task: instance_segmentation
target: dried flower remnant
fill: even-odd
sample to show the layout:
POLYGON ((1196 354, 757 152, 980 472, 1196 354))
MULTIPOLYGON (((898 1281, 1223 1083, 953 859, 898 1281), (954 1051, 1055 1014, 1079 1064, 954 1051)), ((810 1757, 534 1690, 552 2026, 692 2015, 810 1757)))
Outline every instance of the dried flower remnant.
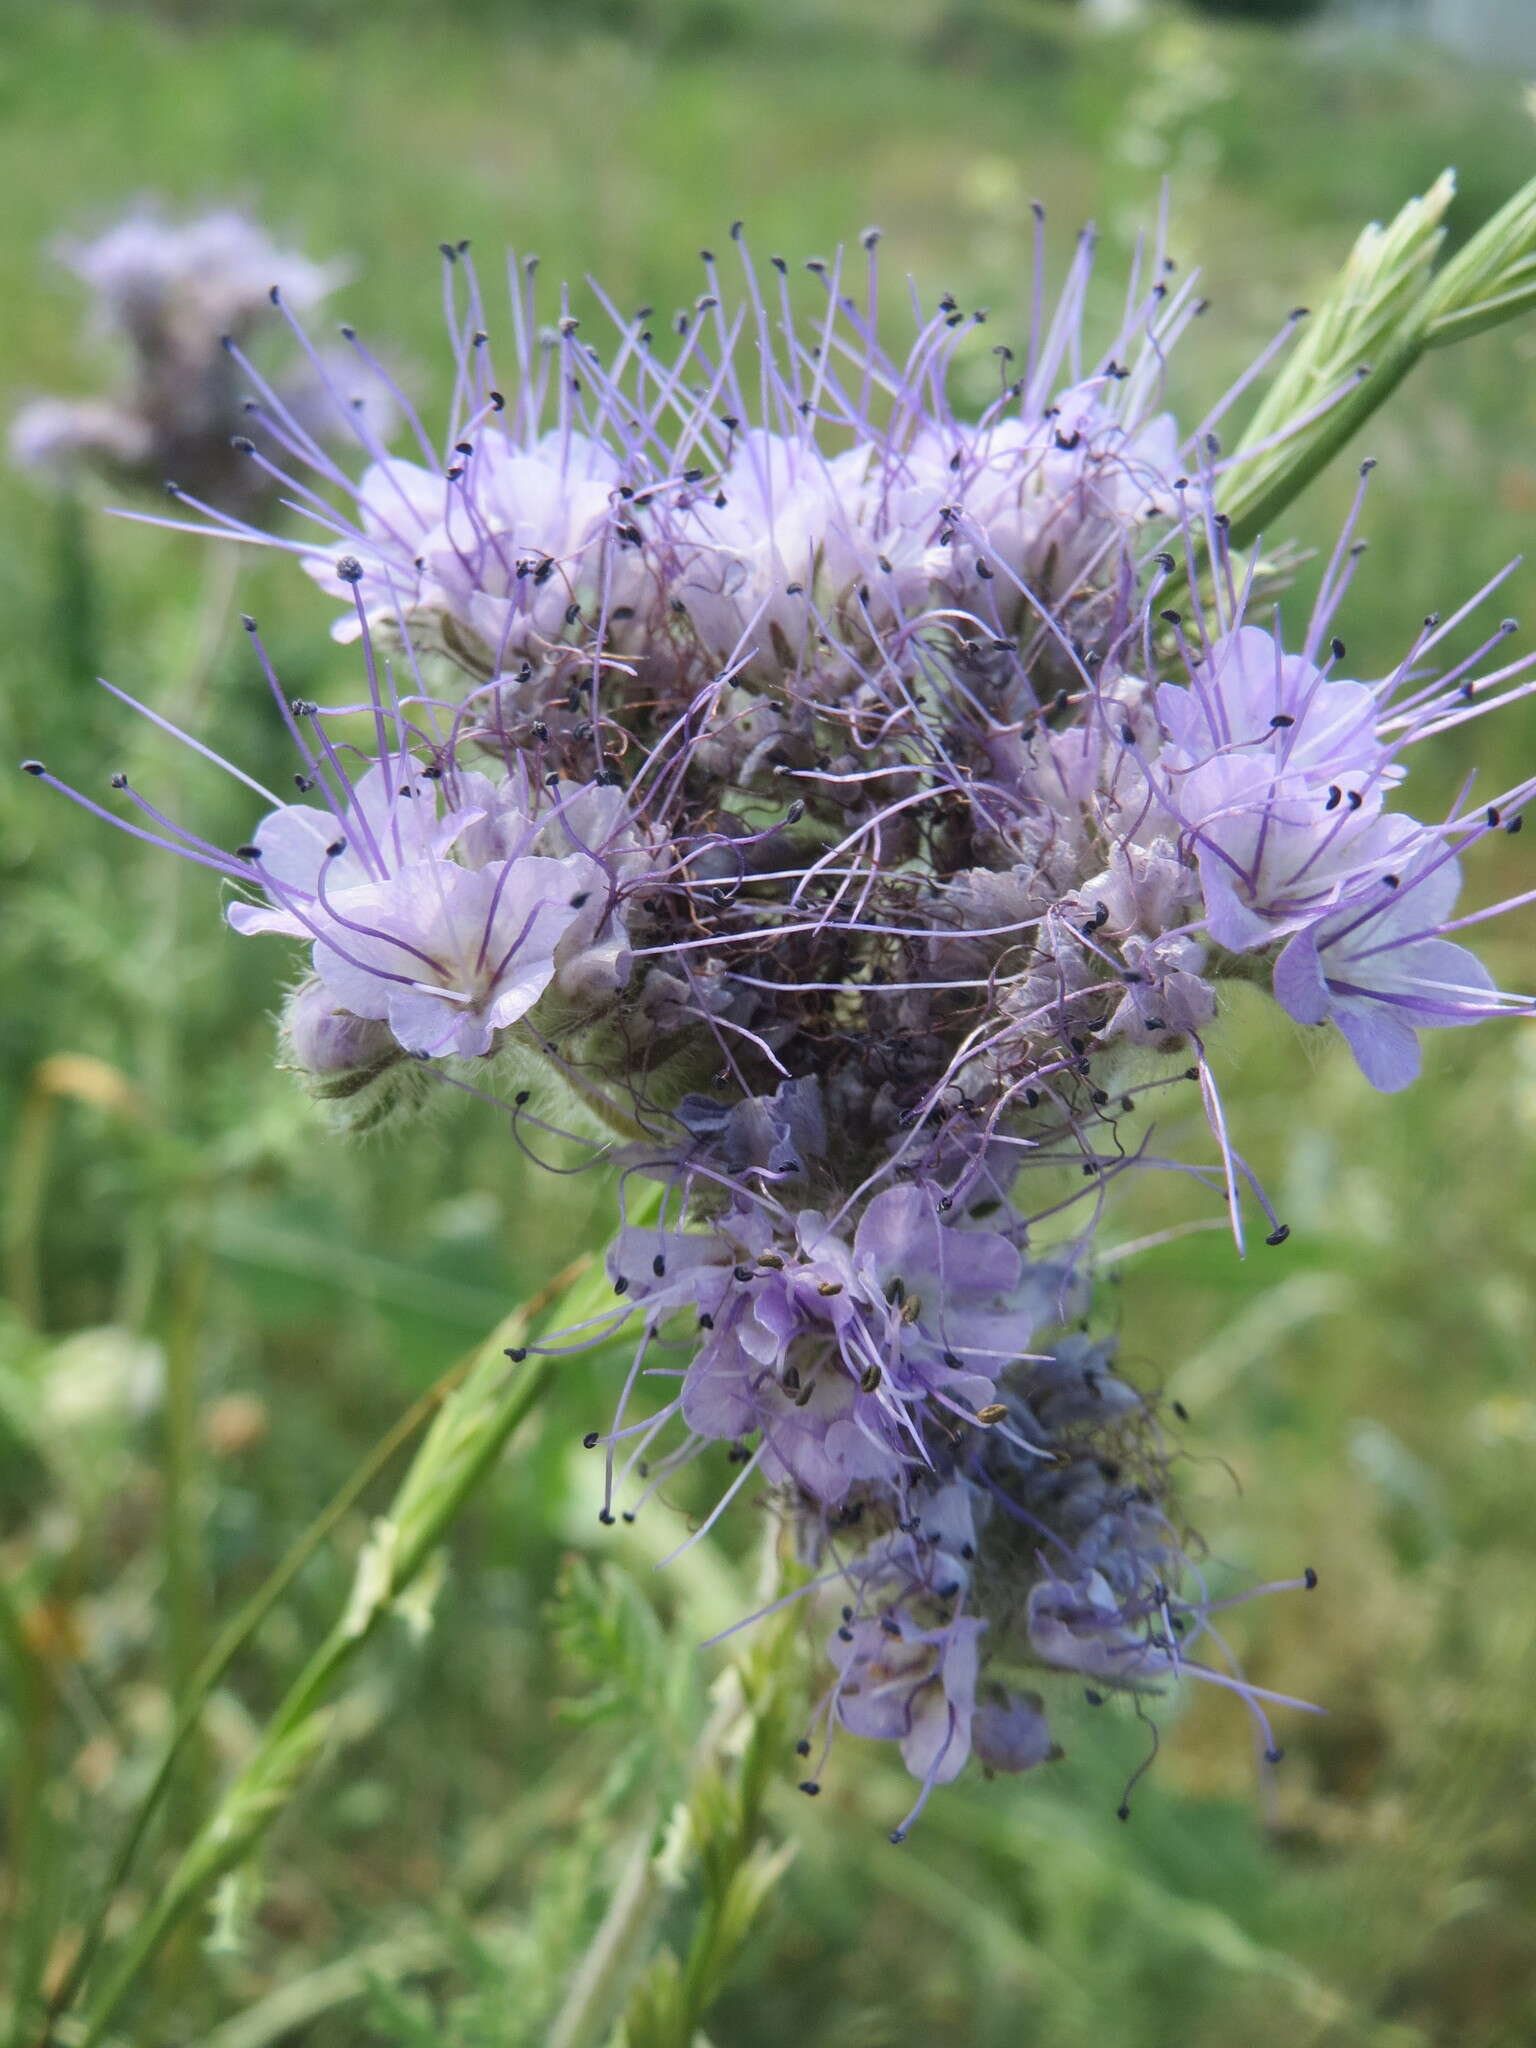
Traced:
MULTIPOLYGON (((1225 1650, 1198 1542, 1182 1524, 1157 1403, 1127 1383, 1090 1327, 1095 1231, 1121 1174, 1180 1172, 1224 1198, 1240 1245, 1252 1205, 1272 1246, 1289 1235, 1230 1135, 1207 1035, 1229 980, 1264 975, 1292 1017, 1337 1027, 1378 1089, 1413 1078, 1420 1030, 1528 1012, 1452 935, 1496 912, 1455 914, 1462 856, 1521 821, 1532 778, 1426 824, 1400 807, 1416 745, 1536 689, 1529 659, 1505 660, 1506 620, 1470 658, 1436 667, 1451 622, 1416 625, 1400 664, 1373 680, 1349 673, 1340 637, 1366 483, 1298 637, 1264 565, 1233 550, 1222 502, 1237 476, 1211 431, 1268 357, 1189 434, 1166 411, 1162 366, 1200 302, 1156 247, 1134 265, 1120 327, 1097 352, 1083 340, 1092 240, 1080 241, 1058 304, 999 354, 999 396, 974 420, 951 397, 984 322, 943 296, 901 354, 885 349, 878 254, 809 265, 810 312, 780 260, 760 274, 733 230, 737 286, 705 255, 705 293, 660 345, 652 317, 602 309, 602 344, 569 311, 540 324, 531 265, 515 267, 508 357, 462 244, 445 250, 456 377, 443 449, 412 416, 415 455, 389 456, 365 434, 358 473, 326 463, 269 399, 261 406, 317 534, 280 540, 336 598, 367 687, 351 705, 276 702, 299 749, 299 803, 277 802, 239 851, 209 846, 127 789, 127 829, 173 846, 236 885, 230 924, 307 948, 306 976, 287 1007, 283 1053, 342 1122, 367 1128, 452 1085, 501 1103, 517 1141, 564 1130, 620 1171, 610 1310, 550 1347, 634 1338, 601 1448, 604 1520, 633 1515, 683 1466, 725 1460, 733 1475, 691 1542, 735 1499, 770 1496, 810 1577, 803 1597, 841 1610, 806 1757, 845 1732, 896 1743, 923 1801, 974 1753, 989 1770, 1029 1770, 1057 1755, 1053 1674, 1140 1702, 1187 1677, 1233 1692, 1277 1756, 1270 1706, 1225 1650), (1212 1132, 1202 1157, 1166 1156, 1147 1112, 1195 1084, 1212 1132)), ((1287 427, 1261 441, 1268 491, 1287 427)), ((215 516, 214 530, 264 541, 254 523, 215 516)))

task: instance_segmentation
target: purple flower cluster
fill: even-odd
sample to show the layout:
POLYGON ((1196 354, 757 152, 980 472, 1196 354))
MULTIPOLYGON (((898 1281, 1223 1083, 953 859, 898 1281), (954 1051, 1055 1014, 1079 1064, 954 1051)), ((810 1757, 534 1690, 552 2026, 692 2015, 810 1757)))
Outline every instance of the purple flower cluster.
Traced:
MULTIPOLYGON (((299 803, 279 803, 234 853, 195 837, 124 786, 128 830, 165 842, 234 884, 230 924, 306 947, 309 972, 288 1004, 283 1051, 345 1124, 364 1128, 443 1083, 508 1100, 513 1130, 566 1128, 621 1170, 611 1315, 554 1346, 633 1338, 604 1449, 604 1521, 629 1515, 681 1465, 722 1452, 736 1473, 704 1527, 749 1486, 791 1525, 811 1600, 839 1603, 829 1683, 803 1753, 844 1731, 895 1742, 926 1795, 967 1761, 1022 1771, 1058 1754, 1036 1686, 1054 1672, 1138 1698, 1188 1674, 1242 1694, 1275 1754, 1262 1695, 1236 1671, 1173 1495, 1163 1424, 1090 1333, 1093 1238, 1115 1178, 1139 1167, 1185 1171, 1223 1191, 1240 1244, 1250 1199, 1272 1244, 1288 1234, 1232 1143, 1205 1040, 1226 980, 1264 978, 1299 1023, 1336 1026, 1378 1089, 1414 1078, 1420 1031, 1526 1011, 1452 935, 1490 913, 1456 914, 1460 856, 1521 820, 1529 779, 1424 824, 1399 807, 1412 746, 1535 687, 1528 662, 1501 661, 1506 621, 1469 660, 1436 666, 1450 622, 1427 621, 1389 674, 1351 678, 1335 628, 1356 558, 1351 521, 1299 642, 1283 639, 1273 571, 1230 545, 1216 421, 1249 381, 1185 434, 1163 400, 1165 359, 1201 303, 1157 250, 1137 260, 1120 329, 1096 356, 1082 342, 1092 244, 1081 242, 1056 309, 992 352, 998 395, 973 419, 957 403, 985 317, 942 297, 901 356, 886 352, 874 236, 854 289, 841 262, 812 265, 808 315, 779 259, 760 276, 737 238, 737 293, 706 255, 704 293, 659 346, 648 309, 589 342, 569 308, 540 325, 530 264, 514 269, 507 370, 465 248, 445 249, 456 377, 446 439, 393 456, 362 426, 354 474, 253 374, 253 415, 288 460, 287 497, 312 531, 278 540, 180 494, 217 531, 288 548, 343 605, 335 635, 361 644, 365 695, 328 707, 275 699, 298 748, 299 803), (1157 1156, 1146 1112, 1194 1082, 1214 1134, 1212 1160, 1157 1156)), ((346 329, 358 377, 388 386, 374 356, 346 329)))
MULTIPOLYGON (((226 208, 177 221, 142 203, 90 240, 62 239, 52 253, 90 296, 90 343, 115 350, 121 362, 117 390, 86 398, 39 397, 22 406, 11 422, 8 445, 14 463, 54 479, 93 469, 115 480, 157 489, 169 479, 223 507, 270 497, 270 478, 246 459, 246 446, 276 453, 245 409, 244 377, 233 355, 267 325, 276 324, 273 297, 298 312, 312 310, 344 280, 346 265, 320 265, 277 247, 259 223, 226 208)), ((285 414, 316 442, 335 438, 340 427, 328 397, 326 359, 315 353, 281 380, 285 414)), ((358 407, 387 432, 394 404, 381 391, 358 407)))

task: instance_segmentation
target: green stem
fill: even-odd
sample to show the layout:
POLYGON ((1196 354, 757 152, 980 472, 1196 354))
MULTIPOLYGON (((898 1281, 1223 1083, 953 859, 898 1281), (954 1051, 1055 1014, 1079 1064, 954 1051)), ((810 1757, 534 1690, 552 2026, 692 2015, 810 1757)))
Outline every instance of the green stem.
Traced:
POLYGON ((1239 469, 1239 483, 1222 501, 1229 518, 1232 545, 1243 548, 1258 539, 1271 524, 1340 453, 1411 372, 1426 350, 1421 335, 1409 332, 1387 347, 1354 392, 1339 400, 1308 434, 1298 438, 1295 452, 1282 468, 1254 488, 1246 487, 1239 469))
POLYGON ((42 1325, 44 1311, 39 1240, 47 1181, 56 1098, 42 1085, 41 1074, 35 1074, 18 1111, 9 1167, 4 1228, 4 1264, 8 1297, 26 1323, 35 1329, 42 1325))
POLYGON ((165 1352, 164 1459, 166 1591, 168 1612, 169 1692, 179 1712, 191 1691, 203 1629, 204 1594, 200 1536, 201 1507, 197 1482, 199 1455, 199 1338, 209 1259, 206 1243, 195 1241, 182 1246, 173 1274, 173 1293, 165 1352))
MULTIPOLYGON (((789 1863, 787 1850, 770 1851, 763 1840, 765 1798, 785 1749, 786 1700, 798 1641, 798 1616, 791 1606, 762 1627, 755 1646, 732 1670, 730 1685, 697 1745, 688 1796, 659 1849, 648 1830, 624 1871, 609 1908, 548 2037, 549 2048, 598 2048, 607 2038, 621 2000, 624 2014, 616 2038, 626 2048, 693 2048, 699 2027, 722 1987, 768 1896, 789 1863), (683 1960, 664 1947, 644 1964, 666 1905, 676 1886, 674 1842, 681 1843, 696 1867, 700 1898, 683 1960)), ((762 1600, 772 1602, 778 1575, 771 1531, 762 1600)))
MULTIPOLYGON (((286 1803, 329 1730, 328 1698, 359 1652, 378 1632, 432 1556, 453 1521, 488 1474, 510 1436, 533 1409, 554 1374, 550 1360, 510 1365, 506 1351, 526 1341, 530 1323, 547 1309, 563 1320, 596 1310, 606 1287, 590 1255, 578 1261, 532 1303, 505 1319, 462 1369, 458 1385, 444 1399, 441 1387, 417 1404, 368 1460, 218 1643, 194 1677, 184 1711, 150 1793, 115 1861, 113 1891, 135 1854, 176 1759, 216 1678, 324 1537, 432 1406, 440 1412, 362 1557, 349 1606, 296 1678, 248 1759, 131 1935, 91 2011, 80 2048, 97 2048, 145 1967, 211 1886, 250 1852, 286 1803)), ((82 1984, 101 1937, 102 1909, 67 1983, 55 1998, 40 2048, 46 2048, 82 1984)))
POLYGON ((548 2037, 547 2048, 597 2048, 627 1984, 639 1967, 638 1956, 649 1940, 663 1903, 664 1893, 657 1861, 654 1818, 642 1831, 626 1863, 603 1920, 586 1951, 564 2003, 548 2037))
POLYGON ((395 1422, 328 1505, 295 1542, 268 1578, 218 1635, 192 1677, 179 1714, 152 1781, 117 1849, 96 1911, 69 1970, 50 2003, 50 2024, 72 2004, 98 1950, 112 1902, 125 1882, 168 1787, 173 1770, 214 1689, 242 1648, 249 1642, 299 1574, 396 1455, 468 1372, 472 1359, 460 1362, 395 1422))

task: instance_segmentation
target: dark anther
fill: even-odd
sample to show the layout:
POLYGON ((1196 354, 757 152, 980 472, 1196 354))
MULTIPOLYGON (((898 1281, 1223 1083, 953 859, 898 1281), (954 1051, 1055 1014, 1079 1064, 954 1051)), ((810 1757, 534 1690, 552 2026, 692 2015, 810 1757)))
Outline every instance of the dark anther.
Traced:
POLYGON ((255 861, 261 858, 261 848, 254 844, 247 844, 236 849, 238 858, 255 861))
POLYGON ((1123 744, 1129 747, 1135 745, 1136 737, 1133 727, 1127 723, 1121 725, 1119 735, 1123 744))
POLYGON ((1330 812, 1336 809, 1343 800, 1343 791, 1338 785, 1330 785, 1325 806, 1325 810, 1330 812))
POLYGON ((600 1440, 600 1433, 596 1431, 590 1431, 583 1436, 582 1442, 585 1449, 591 1449, 596 1447, 600 1440))
POLYGON ((599 1512, 599 1523, 606 1527, 612 1527, 616 1517, 606 1508, 599 1512))
POLYGON ((1303 1574, 1304 1585, 1306 1590, 1315 1590, 1318 1584, 1318 1574, 1314 1567, 1307 1566, 1303 1574))
POLYGON ((706 1332, 714 1330, 714 1318, 706 1312, 701 1312, 697 1318, 698 1327, 706 1332))
POLYGON ((527 1350, 523 1347, 506 1347, 505 1354, 512 1363, 523 1363, 527 1356, 527 1350))
POLYGON ((1177 609, 1166 609, 1160 611, 1158 615, 1163 622, 1172 626, 1178 626, 1182 624, 1182 615, 1177 609))
POLYGON ((818 1782, 811 1780, 801 1782, 798 1789, 808 1796, 816 1796, 821 1789, 818 1782))
POLYGON ((1335 635, 1331 640, 1330 645, 1332 654, 1335 660, 1342 660, 1346 652, 1345 642, 1335 635))
POLYGON ((590 891, 582 891, 573 896, 569 901, 569 907, 579 910, 584 907, 590 897, 590 891))
POLYGON ((526 1105, 531 1096, 531 1091, 527 1089, 521 1089, 515 1093, 513 1100, 515 1108, 520 1108, 526 1105))
POLYGON ((740 1264, 733 1269, 734 1277, 740 1284, 750 1282, 755 1276, 754 1269, 751 1265, 740 1264))
POLYGON ((795 1743, 795 1753, 799 1756, 804 1757, 809 1755, 811 1750, 811 1743, 806 1739, 802 1738, 795 1743))
POLYGON ((1092 1688, 1086 1688, 1084 1695, 1087 1704, 1093 1707, 1103 1706, 1105 1696, 1092 1688))
POLYGON ((347 841, 342 837, 330 843, 325 850, 327 858, 338 858, 347 851, 347 841))
POLYGON ((1505 833, 1511 836, 1518 834, 1523 826, 1523 815, 1518 815, 1508 821, 1504 827, 1505 833))
POLYGON ((1288 714, 1276 714, 1269 721, 1271 729, 1285 729, 1294 726, 1295 720, 1293 716, 1288 714))
POLYGON ((1277 1247, 1286 1242, 1291 1234, 1289 1225, 1281 1224, 1266 1236, 1265 1242, 1268 1246, 1277 1247))
POLYGON ((620 1275, 613 1283, 613 1290, 616 1296, 622 1296, 628 1291, 630 1284, 628 1277, 620 1275))
POLYGON ((993 572, 990 566, 984 559, 978 558, 975 566, 977 575, 984 580, 991 580, 993 572))

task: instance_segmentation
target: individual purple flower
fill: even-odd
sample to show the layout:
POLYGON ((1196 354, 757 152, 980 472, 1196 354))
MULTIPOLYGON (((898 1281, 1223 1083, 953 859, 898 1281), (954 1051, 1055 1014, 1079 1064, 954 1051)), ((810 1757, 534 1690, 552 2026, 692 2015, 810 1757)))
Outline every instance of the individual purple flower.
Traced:
POLYGON ((926 562, 938 602, 960 607, 991 629, 1009 634, 1095 588, 1113 584, 1140 529, 1170 506, 1173 481, 1180 471, 1178 430, 1170 414, 1138 418, 1117 403, 1119 380, 1108 374, 1057 394, 1038 411, 1021 395, 1018 410, 998 410, 981 426, 926 432, 900 467, 912 477, 901 502, 907 518, 922 517, 931 533, 926 562))
POLYGON ((498 1035, 528 1013, 554 979, 556 946, 578 914, 591 863, 526 856, 474 870, 437 858, 418 862, 379 883, 364 885, 332 898, 321 892, 313 960, 320 981, 339 1008, 359 1018, 385 1021, 402 1048, 421 1057, 478 1057, 490 1052, 498 1035))
POLYGON ((1213 941, 1233 952, 1247 951, 1275 943, 1375 879, 1403 868, 1433 837, 1426 827, 1402 813, 1383 812, 1380 784, 1361 789, 1320 786, 1309 777, 1256 775, 1251 763, 1217 759, 1189 772, 1178 784, 1176 796, 1195 848, 1205 907, 1204 927, 1213 941))
MULTIPOLYGON (((570 429, 553 431, 526 445, 513 440, 501 415, 491 411, 445 470, 395 458, 372 462, 356 485, 358 534, 337 530, 366 572, 371 621, 381 627, 403 619, 429 643, 447 636, 449 651, 466 666, 488 676, 578 639, 597 622, 630 615, 647 599, 645 572, 628 537, 630 530, 618 489, 623 474, 615 454, 588 436, 570 429)), ((355 639, 360 627, 345 582, 336 575, 334 547, 306 557, 304 565, 325 590, 349 606, 333 627, 334 638, 355 639)))
POLYGON ((620 792, 606 786, 534 792, 523 777, 499 783, 473 770, 428 777, 413 761, 396 758, 371 765, 348 789, 347 802, 333 813, 311 805, 286 805, 263 821, 248 852, 271 906, 236 903, 228 916, 240 932, 275 932, 312 941, 314 971, 336 1010, 386 1024, 401 1047, 420 1057, 481 1056, 559 980, 566 998, 588 1002, 611 998, 626 977, 628 957, 619 885, 648 871, 649 854, 634 840, 620 792))
POLYGON ((323 902, 389 878, 417 862, 446 855, 467 821, 464 810, 441 813, 441 784, 423 776, 410 757, 374 763, 347 784, 334 811, 306 803, 280 806, 259 823, 248 849, 269 902, 265 906, 239 900, 228 907, 228 922, 240 934, 277 933, 300 939, 315 937, 316 921, 327 916, 323 902))
POLYGON ((838 1675, 833 1708, 839 1725, 854 1735, 899 1743, 903 1764, 926 1786, 951 1782, 963 1770, 971 1752, 979 1653, 978 1639, 987 1624, 969 1615, 930 1629, 918 1626, 898 1611, 879 1619, 860 1619, 837 1630, 827 1648, 838 1675))
POLYGON ((676 566, 675 595, 707 649, 722 662, 742 658, 752 672, 795 670, 827 622, 849 625, 846 614, 856 588, 876 572, 877 545, 862 522, 862 495, 872 456, 868 445, 827 456, 809 434, 792 439, 753 427, 744 431, 718 478, 678 499, 668 521, 668 546, 676 566))
POLYGON ((1296 1021, 1315 1026, 1330 1021, 1342 1032, 1367 1080, 1380 1091, 1396 1092, 1416 1079, 1421 1065, 1420 1030, 1471 1024, 1515 1009, 1530 1015, 1530 1002, 1500 995, 1487 968, 1472 952, 1440 935, 1451 920, 1460 885, 1459 863, 1443 853, 1382 882, 1343 909, 1294 935, 1274 963, 1273 988, 1277 999, 1296 1021))
POLYGON ((1162 683, 1156 691, 1157 714, 1165 736, 1159 764, 1175 782, 1212 760, 1225 759, 1254 767, 1256 781, 1284 784, 1294 777, 1356 789, 1379 785, 1391 751, 1378 735, 1381 705, 1378 693, 1366 684, 1336 677, 1305 658, 1286 653, 1277 633, 1245 625, 1217 637, 1190 668, 1188 683, 1162 683))

